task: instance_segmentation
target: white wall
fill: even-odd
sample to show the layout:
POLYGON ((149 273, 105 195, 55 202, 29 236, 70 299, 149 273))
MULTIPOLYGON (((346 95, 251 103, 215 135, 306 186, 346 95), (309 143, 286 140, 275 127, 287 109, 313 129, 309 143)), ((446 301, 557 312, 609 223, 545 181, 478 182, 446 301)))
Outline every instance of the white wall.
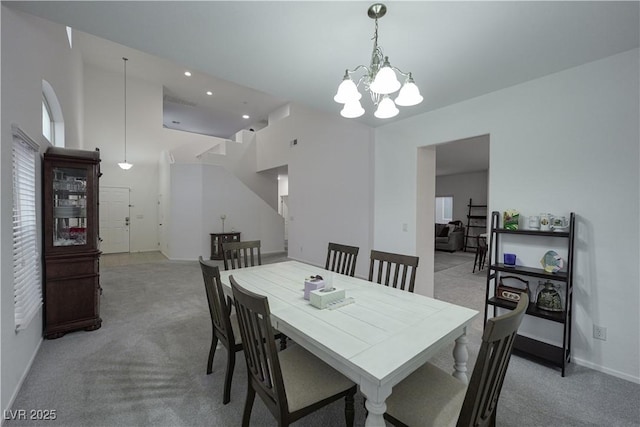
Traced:
POLYGON ((171 164, 170 169, 170 194, 169 201, 170 219, 167 230, 168 236, 167 255, 170 259, 179 260, 196 260, 201 254, 206 260, 208 251, 204 251, 205 232, 203 228, 203 165, 171 164))
MULTIPOLYGON (((639 54, 637 49, 604 59, 379 128, 376 134, 375 244, 393 243, 408 252, 413 251, 422 237, 411 233, 391 236, 387 230, 398 228, 398 221, 416 221, 411 214, 416 212, 416 151, 418 147, 484 134, 490 134, 489 210, 501 211, 514 207, 526 215, 548 212, 565 215, 572 211, 578 215, 574 283, 573 361, 640 383, 640 333, 639 329, 640 275, 638 270, 639 248, 639 113, 639 54), (594 323, 608 328, 607 341, 594 340, 591 335, 594 323), (399 211, 407 214, 402 220, 391 213, 399 211)), ((536 265, 543 252, 529 255, 521 248, 523 264, 536 265)))
POLYGON ((241 181, 275 210, 278 211, 278 203, 277 174, 275 170, 265 171, 256 174, 257 162, 257 154, 256 133, 246 130, 242 130, 235 135, 236 141, 231 141, 225 142, 224 150, 224 154, 209 153, 206 155, 201 156, 201 161, 206 164, 223 166, 237 177, 241 181))
POLYGON ((246 186, 233 174, 221 166, 194 164, 176 164, 170 166, 171 175, 170 204, 170 219, 168 227, 168 240, 167 249, 169 258, 179 260, 194 260, 201 256, 207 260, 210 255, 210 233, 222 232, 221 214, 226 215, 225 232, 233 230, 241 232, 241 240, 261 240, 261 252, 265 254, 284 251, 284 227, 283 218, 269 205, 246 186))
POLYGON ((257 132, 258 160, 258 171, 288 165, 288 198, 289 202, 288 249, 290 258, 324 266, 329 241, 360 247, 360 251, 357 262, 356 275, 368 276, 369 252, 371 248, 373 193, 373 147, 371 130, 365 126, 349 120, 304 108, 298 105, 291 105, 287 116, 269 122, 269 126, 257 132), (297 138, 298 144, 292 148, 289 142, 297 138))
MULTIPOLYGON (((453 205, 453 219, 462 221, 466 227, 467 221, 469 199, 472 199, 474 205, 479 205, 486 204, 488 197, 488 171, 440 176, 436 177, 436 196, 454 196, 453 205)), ((472 214, 477 214, 483 210, 475 208, 472 214)))
MULTIPOLYGON (((14 319, 12 235, 12 145, 11 124, 15 124, 36 141, 43 141, 41 112, 42 98, 42 79, 46 79, 54 89, 63 110, 67 147, 81 148, 82 130, 80 112, 82 107, 81 100, 82 63, 77 53, 68 48, 65 27, 13 11, 2 6, 1 11, 2 94, 0 166, 1 197, 0 202, 0 253, 1 265, 0 298, 1 384, 0 393, 1 409, 6 410, 13 400, 42 340, 42 311, 33 319, 27 329, 16 333, 14 319)), ((36 185, 38 195, 41 191, 39 161, 36 185)), ((47 142, 41 142, 41 152, 47 148, 47 142)), ((39 228, 43 222, 39 215, 37 221, 39 228)), ((41 202, 38 198, 38 213, 41 202)))

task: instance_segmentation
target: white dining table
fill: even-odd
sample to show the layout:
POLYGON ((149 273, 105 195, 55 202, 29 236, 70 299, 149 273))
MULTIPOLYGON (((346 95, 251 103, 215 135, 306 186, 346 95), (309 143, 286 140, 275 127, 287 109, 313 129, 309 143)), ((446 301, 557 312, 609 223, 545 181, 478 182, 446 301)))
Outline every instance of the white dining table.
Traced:
POLYGON ((420 295, 399 290, 357 278, 330 272, 318 267, 295 261, 284 262, 220 272, 225 293, 231 294, 229 276, 232 275, 239 285, 251 291, 268 297, 273 326, 325 362, 358 384, 360 391, 366 398, 366 426, 384 426, 385 401, 392 392, 393 387, 422 365, 444 347, 454 342, 452 375, 466 383, 467 345, 466 329, 478 311, 420 295), (334 288, 346 290, 346 297, 355 299, 352 304, 333 309, 318 309, 303 298, 304 279, 317 274, 332 281, 334 288))

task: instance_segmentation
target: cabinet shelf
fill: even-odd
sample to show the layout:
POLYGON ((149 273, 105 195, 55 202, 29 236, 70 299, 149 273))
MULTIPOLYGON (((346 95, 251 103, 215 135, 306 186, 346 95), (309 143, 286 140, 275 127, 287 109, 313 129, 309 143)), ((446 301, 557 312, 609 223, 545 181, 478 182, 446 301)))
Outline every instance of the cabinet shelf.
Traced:
POLYGON ((497 264, 492 264, 490 268, 497 271, 507 272, 517 274, 546 279, 559 281, 566 282, 568 278, 567 273, 562 271, 554 273, 547 272, 543 269, 520 266, 513 266, 515 267, 507 266, 501 262, 497 264))
POLYGON ((565 350, 561 347, 550 344, 518 334, 516 336, 513 349, 514 353, 527 357, 532 357, 536 359, 545 361, 563 369, 570 359, 570 353, 568 349, 565 350))
MULTIPOLYGON (((559 323, 565 323, 565 312, 554 312, 542 310, 538 308, 534 302, 530 302, 526 313, 529 315, 545 319, 559 323)), ((496 298, 497 297, 492 297, 486 302, 490 305, 506 309, 512 310, 516 308, 516 303, 496 298)))
MULTIPOLYGON (((500 217, 500 212, 492 212, 491 217, 491 224, 489 240, 489 265, 487 273, 484 322, 489 318, 489 307, 493 307, 493 316, 497 316, 497 308, 513 310, 517 303, 496 298, 495 291, 502 278, 512 274, 540 278, 548 280, 562 282, 565 290, 564 311, 554 312, 539 309, 534 300, 530 302, 526 312, 527 315, 563 325, 562 346, 556 346, 518 334, 514 345, 514 352, 528 355, 549 362, 561 369, 562 376, 565 377, 566 365, 570 362, 571 348, 571 336, 573 287, 573 261, 575 226, 575 213, 570 214, 568 231, 557 232, 553 231, 525 230, 518 229, 514 230, 506 229, 499 227, 500 217), (541 268, 536 268, 524 266, 508 266, 496 261, 502 257, 502 249, 500 238, 506 235, 514 235, 523 236, 528 238, 549 237, 565 239, 567 250, 566 270, 554 273, 550 273, 541 268)), ((527 239, 522 239, 524 245, 527 239)), ((531 289, 532 294, 537 291, 531 289)))
POLYGON ((501 228, 493 230, 496 234, 511 234, 533 236, 556 237, 569 238, 571 233, 567 232, 543 231, 533 230, 522 230, 520 229, 516 230, 504 229, 501 228))

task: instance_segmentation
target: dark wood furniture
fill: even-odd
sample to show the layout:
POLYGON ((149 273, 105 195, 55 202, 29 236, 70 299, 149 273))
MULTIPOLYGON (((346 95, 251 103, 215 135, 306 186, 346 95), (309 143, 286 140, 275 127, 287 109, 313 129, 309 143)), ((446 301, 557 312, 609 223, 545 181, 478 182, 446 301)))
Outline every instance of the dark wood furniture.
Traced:
POLYGON ((468 205, 467 224, 465 232, 464 245, 463 249, 465 252, 469 250, 477 250, 477 236, 487 232, 487 204, 474 204, 471 197, 468 205))
POLYGON ((232 303, 231 299, 225 300, 224 294, 220 280, 219 268, 205 263, 201 257, 199 257, 200 264, 204 282, 212 325, 212 341, 209 354, 206 375, 212 374, 212 364, 218 341, 219 340, 227 350, 227 365, 225 377, 223 400, 223 404, 229 403, 232 378, 235 365, 235 353, 242 350, 242 346, 236 315, 231 313, 231 307, 232 303))
MULTIPOLYGON (((212 365, 218 341, 219 340, 227 350, 227 363, 224 387, 223 404, 229 404, 232 379, 236 360, 236 353, 243 350, 243 346, 236 313, 232 313, 233 302, 230 296, 226 298, 220 281, 219 267, 207 264, 202 257, 198 257, 204 282, 212 325, 212 341, 208 358, 206 375, 212 374, 212 365)), ((286 341, 283 345, 283 334, 274 330, 274 339, 280 339, 282 349, 286 348, 286 341)))
POLYGON ((240 232, 232 232, 228 233, 210 233, 211 241, 211 251, 210 260, 222 260, 223 258, 222 244, 226 242, 240 241, 240 232))
POLYGON ((481 345, 468 387, 448 373, 428 362, 393 388, 393 392, 386 402, 387 406, 386 419, 396 426, 431 426, 452 425, 457 421, 457 426, 496 426, 496 408, 511 355, 515 336, 524 316, 529 301, 526 293, 514 310, 502 316, 490 319, 485 327, 481 345))
POLYGON ((348 275, 352 277, 355 275, 355 271, 357 256, 359 251, 358 247, 334 243, 329 242, 328 247, 327 258, 326 260, 325 269, 342 274, 348 275))
POLYGON ((222 250, 225 270, 261 265, 261 240, 255 240, 253 241, 246 241, 242 242, 238 241, 222 243, 222 250))
POLYGON ((371 250, 370 257, 369 281, 374 281, 379 284, 382 284, 410 292, 414 292, 416 273, 418 265, 419 257, 371 250))
MULTIPOLYGON (((516 353, 548 362, 560 368, 563 377, 565 376, 566 366, 570 361, 571 351, 573 281, 574 240, 575 232, 575 213, 570 213, 568 231, 511 230, 500 227, 500 212, 492 212, 486 291, 484 318, 487 319, 489 306, 493 306, 493 317, 497 314, 497 307, 505 309, 515 309, 516 303, 497 298, 495 291, 501 276, 510 275, 519 275, 543 279, 564 284, 564 310, 557 312, 542 310, 537 307, 535 301, 531 301, 525 314, 562 325, 562 345, 555 345, 518 334, 513 348, 516 353), (507 266, 499 261, 502 253, 501 248, 501 239, 508 239, 512 242, 525 242, 531 239, 558 239, 567 249, 567 257, 564 270, 554 273, 550 273, 541 268, 535 268, 524 266, 507 266)), ((536 290, 534 285, 532 299, 534 300, 536 290)))
POLYGON ((484 269, 488 248, 486 238, 486 236, 481 236, 476 236, 476 241, 477 245, 476 252, 474 259, 474 266, 472 271, 474 274, 477 266, 479 271, 484 269))
POLYGON ((265 338, 265 331, 272 331, 271 314, 267 297, 253 293, 241 287, 231 275, 229 278, 234 298, 239 327, 245 347, 244 352, 248 375, 248 384, 246 400, 243 415, 242 426, 249 426, 253 403, 257 393, 278 422, 278 426, 286 426, 307 415, 343 397, 345 398, 345 417, 347 426, 354 426, 354 396, 358 386, 298 344, 277 353, 275 342, 265 338))
POLYGON ((100 328, 102 321, 99 314, 100 286, 99 280, 98 217, 98 179, 100 175, 100 154, 98 150, 90 151, 50 147, 44 155, 43 169, 44 275, 44 336, 49 339, 58 338, 70 331, 83 329, 88 331, 100 328))

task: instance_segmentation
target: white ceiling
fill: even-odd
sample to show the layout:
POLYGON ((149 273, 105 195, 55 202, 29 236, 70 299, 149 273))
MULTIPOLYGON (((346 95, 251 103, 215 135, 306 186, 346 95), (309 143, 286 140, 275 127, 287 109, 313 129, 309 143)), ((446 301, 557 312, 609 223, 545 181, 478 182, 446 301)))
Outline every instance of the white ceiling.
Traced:
MULTIPOLYGON (((213 115, 221 136, 226 137, 248 126, 261 126, 271 110, 291 100, 338 116, 341 106, 332 100, 345 69, 369 62, 374 23, 366 14, 371 1, 258 1, 136 2, 100 1, 57 2, 2 2, 7 6, 49 19, 128 47, 110 44, 95 37, 78 35, 78 43, 86 52, 86 61, 122 71, 122 56, 129 56, 128 73, 163 83, 167 94, 185 102, 167 104, 178 119, 193 104, 206 107, 213 115), (251 123, 238 118, 244 112, 252 116, 251 123), (186 68, 195 74, 188 80, 182 74, 186 68), (216 94, 211 98, 202 93, 209 88, 216 94)), ((401 113, 394 119, 381 120, 374 117, 370 101, 362 97, 366 115, 356 120, 373 127, 442 107, 638 47, 640 38, 640 10, 638 2, 551 2, 486 2, 386 1, 388 12, 379 22, 379 44, 394 66, 411 72, 425 99, 422 104, 412 107, 400 107, 401 113)))
POLYGON ((268 113, 285 104, 286 100, 191 69, 192 77, 185 77, 184 72, 189 68, 172 61, 152 55, 77 30, 73 32, 73 47, 81 50, 84 63, 123 74, 124 68, 123 57, 127 58, 127 79, 137 78, 163 85, 163 124, 169 128, 216 136, 222 138, 230 138, 241 129, 253 128, 257 130, 264 126, 268 117, 268 113), (242 119, 243 114, 250 115, 249 119, 242 119), (206 94, 210 89, 212 96, 206 94))

